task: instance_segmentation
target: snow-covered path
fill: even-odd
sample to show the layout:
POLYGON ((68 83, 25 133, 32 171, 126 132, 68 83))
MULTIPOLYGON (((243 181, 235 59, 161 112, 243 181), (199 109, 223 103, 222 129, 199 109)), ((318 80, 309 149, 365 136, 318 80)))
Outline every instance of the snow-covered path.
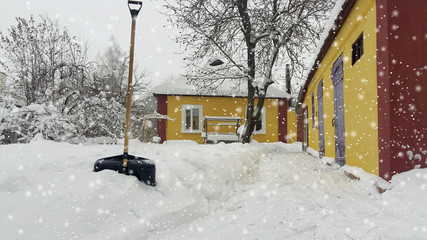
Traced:
POLYGON ((427 208, 424 203, 426 196, 427 171, 421 170, 413 176, 403 177, 405 179, 420 180, 408 195, 404 195, 408 189, 387 192, 383 195, 379 194, 374 183, 375 178, 363 181, 350 180, 339 168, 321 164, 319 160, 301 152, 299 146, 291 145, 267 145, 272 151, 261 159, 259 166, 259 180, 253 184, 240 186, 235 195, 218 211, 206 218, 184 226, 178 230, 171 231, 154 237, 154 239, 228 239, 229 235, 236 239, 427 239, 427 208), (417 194, 417 190, 425 190, 417 194))
POLYGON ((427 235, 427 208, 425 202, 427 198, 427 171, 419 169, 395 176, 388 191, 381 195, 377 192, 374 182, 379 180, 367 174, 359 181, 349 179, 340 168, 327 166, 318 159, 300 151, 300 145, 276 143, 264 144, 222 144, 206 146, 188 143, 173 143, 160 145, 142 144, 136 141, 131 141, 131 154, 147 157, 156 161, 158 186, 153 188, 140 183, 133 177, 121 175, 111 171, 91 172, 95 159, 119 154, 123 146, 89 145, 74 145, 44 141, 29 144, 0 146, 0 239, 381 239, 425 239, 427 235))

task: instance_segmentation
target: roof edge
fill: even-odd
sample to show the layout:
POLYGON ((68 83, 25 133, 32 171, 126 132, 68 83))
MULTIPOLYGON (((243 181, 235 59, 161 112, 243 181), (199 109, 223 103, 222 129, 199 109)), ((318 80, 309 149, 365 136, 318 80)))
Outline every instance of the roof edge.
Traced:
POLYGON ((298 95, 298 102, 303 103, 311 79, 314 75, 319 66, 320 63, 323 59, 334 40, 341 28, 343 23, 347 18, 352 8, 356 1, 357 0, 346 0, 342 6, 343 6, 340 12, 335 19, 334 24, 329 31, 328 35, 317 56, 305 81, 305 82, 298 95))
MULTIPOLYGON (((193 94, 173 94, 155 93, 151 93, 155 96, 182 96, 199 97, 220 97, 237 98, 246 98, 249 96, 242 96, 238 95, 234 96, 226 95, 205 95, 199 94, 201 95, 193 94)), ((265 99, 289 99, 285 96, 281 97, 277 96, 266 96, 265 99)), ((256 99, 259 97, 253 97, 256 99)))

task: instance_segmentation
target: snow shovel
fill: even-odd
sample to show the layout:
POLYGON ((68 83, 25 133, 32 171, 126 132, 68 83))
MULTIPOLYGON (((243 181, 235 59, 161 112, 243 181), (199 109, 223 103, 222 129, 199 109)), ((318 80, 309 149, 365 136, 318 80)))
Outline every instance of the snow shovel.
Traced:
POLYGON ((133 67, 134 57, 135 33, 136 19, 142 6, 142 2, 129 0, 128 5, 132 19, 132 23, 129 68, 126 108, 125 136, 124 143, 124 151, 123 155, 120 155, 103 158, 96 161, 94 165, 94 172, 103 171, 101 170, 108 169, 113 170, 126 175, 133 175, 137 177, 139 181, 143 182, 148 185, 155 186, 156 184, 155 175, 156 169, 153 161, 142 157, 133 156, 128 154, 129 143, 130 125, 131 106, 132 88, 133 67))

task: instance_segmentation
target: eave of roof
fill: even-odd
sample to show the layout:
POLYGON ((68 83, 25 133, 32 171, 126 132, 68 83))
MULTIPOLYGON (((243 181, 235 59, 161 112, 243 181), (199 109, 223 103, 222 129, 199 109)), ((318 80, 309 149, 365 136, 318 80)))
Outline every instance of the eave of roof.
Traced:
POLYGON ((310 68, 311 69, 300 92, 298 96, 298 102, 302 104, 305 98, 309 84, 310 84, 311 80, 319 66, 323 58, 332 44, 340 29, 342 25, 348 16, 356 0, 346 0, 342 5, 341 10, 338 15, 330 17, 335 18, 333 26, 329 29, 325 29, 325 32, 328 31, 328 34, 320 50, 317 55, 315 60, 310 68))
MULTIPOLYGON (((196 88, 190 85, 183 79, 176 79, 172 81, 158 86, 153 89, 153 94, 156 95, 184 96, 209 97, 234 97, 247 98, 247 87, 243 86, 243 85, 237 89, 232 88, 232 86, 221 86, 214 90, 208 93, 202 92, 204 93, 199 92, 196 88)), ((282 89, 281 90, 279 85, 274 84, 269 86, 266 98, 270 99, 272 98, 283 99, 287 99, 291 96, 282 89)))

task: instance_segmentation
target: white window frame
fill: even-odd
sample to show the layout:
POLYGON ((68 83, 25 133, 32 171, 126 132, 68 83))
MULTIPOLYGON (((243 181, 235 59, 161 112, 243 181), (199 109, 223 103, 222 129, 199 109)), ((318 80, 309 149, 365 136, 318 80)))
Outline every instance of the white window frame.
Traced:
POLYGON ((261 121, 261 130, 257 131, 256 130, 256 125, 253 134, 256 135, 266 134, 266 107, 264 106, 261 111, 261 117, 260 115, 261 121))
MULTIPOLYGON (((182 111, 181 118, 181 132, 184 133, 200 133, 202 132, 203 122, 203 106, 201 105, 193 105, 183 104, 182 106, 181 113, 182 111), (193 129, 193 121, 191 121, 191 125, 189 129, 186 128, 186 110, 190 110, 188 109, 198 109, 199 111, 198 118, 199 116, 199 124, 198 129, 193 129)), ((191 111, 191 118, 193 118, 193 111, 191 111)))

